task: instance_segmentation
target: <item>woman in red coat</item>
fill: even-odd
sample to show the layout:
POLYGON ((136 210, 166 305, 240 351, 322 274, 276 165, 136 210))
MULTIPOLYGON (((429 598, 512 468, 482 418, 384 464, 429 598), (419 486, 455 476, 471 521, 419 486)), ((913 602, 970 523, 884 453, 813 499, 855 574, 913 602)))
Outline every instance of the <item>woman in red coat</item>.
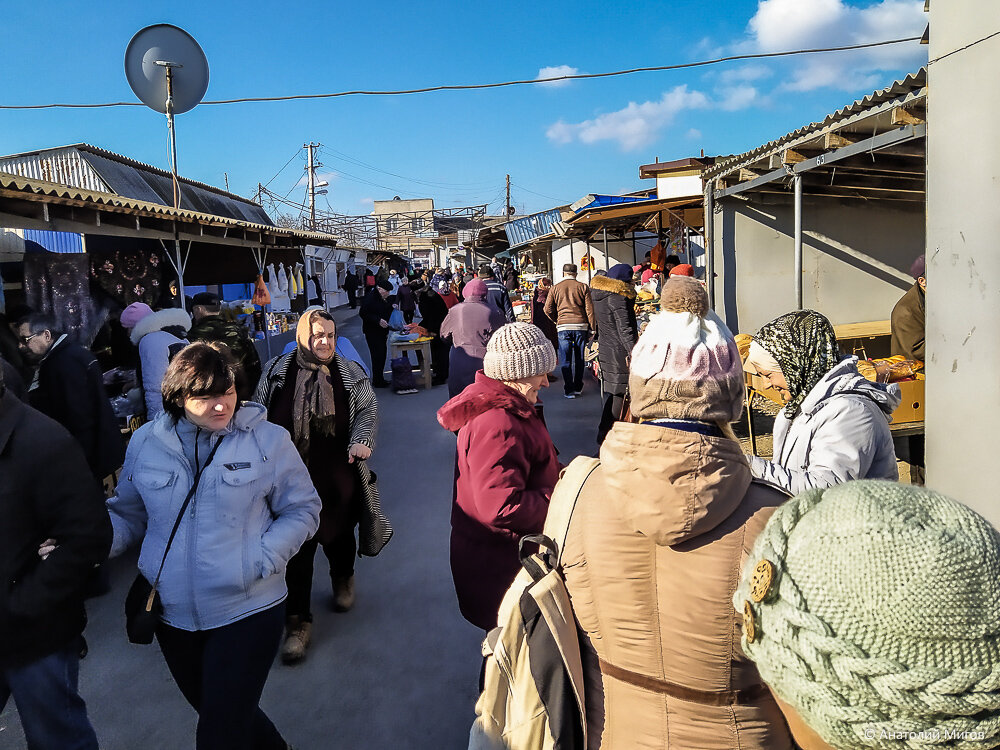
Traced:
POLYGON ((539 328, 529 323, 510 323, 496 330, 488 344, 482 371, 477 372, 475 382, 437 411, 438 422, 448 430, 458 432, 456 477, 452 513, 451 568, 461 611, 466 620, 487 631, 496 626, 500 602, 519 570, 518 541, 523 535, 541 532, 560 468, 550 436, 537 408, 539 390, 548 386, 547 374, 557 366, 555 350, 539 328))

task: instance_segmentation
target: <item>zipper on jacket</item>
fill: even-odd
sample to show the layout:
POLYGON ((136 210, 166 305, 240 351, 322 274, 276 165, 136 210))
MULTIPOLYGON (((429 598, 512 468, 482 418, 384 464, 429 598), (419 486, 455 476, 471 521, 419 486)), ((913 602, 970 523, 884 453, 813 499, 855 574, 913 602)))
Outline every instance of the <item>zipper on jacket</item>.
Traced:
MULTIPOLYGON (((192 611, 192 617, 196 630, 201 630, 201 624, 197 599, 197 591, 195 577, 195 569, 196 553, 195 544, 197 536, 196 530, 197 522, 196 512, 197 500, 197 490, 191 498, 187 548, 188 556, 188 569, 189 589, 191 593, 192 611)), ((200 466, 198 444, 201 428, 196 429, 194 451, 194 477, 198 476, 200 466)))

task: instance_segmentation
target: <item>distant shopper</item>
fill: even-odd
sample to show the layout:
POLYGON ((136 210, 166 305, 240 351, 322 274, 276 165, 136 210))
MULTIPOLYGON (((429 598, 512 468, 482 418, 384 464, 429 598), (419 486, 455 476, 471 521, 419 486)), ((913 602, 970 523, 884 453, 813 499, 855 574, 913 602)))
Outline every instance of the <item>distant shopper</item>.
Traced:
POLYGON ((395 269, 389 270, 388 282, 391 286, 391 295, 397 295, 400 286, 403 282, 403 280, 399 275, 395 269))
POLYGON ((138 381, 142 388, 147 420, 152 420, 163 411, 161 390, 162 380, 170 360, 175 355, 189 343, 187 336, 192 324, 191 316, 185 311, 178 308, 168 308, 155 312, 146 303, 136 302, 126 307, 120 317, 121 326, 129 331, 130 341, 137 347, 139 354, 138 381))
POLYGON ((6 392, 4 370, 0 370, 0 575, 4 584, 0 598, 0 712, 13 696, 29 749, 36 750, 97 750, 98 743, 78 688, 79 660, 85 623, 84 594, 94 566, 106 559, 111 543, 111 524, 81 447, 64 427, 6 392), (44 559, 39 559, 37 547, 47 539, 44 559))
POLYGON ((226 321, 221 316, 222 307, 220 298, 213 293, 203 292, 193 296, 193 311, 194 325, 187 336, 192 341, 217 342, 227 346, 239 365, 237 372, 237 394, 241 401, 250 400, 261 375, 261 364, 259 355, 246 327, 234 321, 226 321))
POLYGON ((605 403, 598 429, 597 441, 600 446, 614 422, 622 418, 628 388, 629 358, 638 338, 638 332, 635 310, 636 292, 631 284, 632 268, 626 264, 618 264, 609 269, 607 277, 595 276, 591 283, 591 293, 597 327, 598 357, 605 403))
POLYGON ((541 532, 560 467, 550 435, 535 407, 540 389, 548 386, 546 375, 555 367, 555 350, 537 327, 526 323, 515 323, 502 326, 489 342, 482 370, 476 374, 474 383, 438 410, 438 422, 446 429, 458 433, 456 476, 451 521, 451 568, 461 611, 466 620, 487 631, 496 626, 500 601, 519 570, 518 541, 522 535, 541 532))
POLYGON ((412 323, 415 315, 416 307, 416 300, 411 284, 405 281, 398 287, 397 298, 397 303, 403 315, 404 320, 407 324, 412 323))
POLYGON ((789 722, 798 747, 807 750, 940 747, 985 749, 997 747, 1000 712, 991 683, 1000 668, 1000 535, 989 522, 961 503, 931 491, 892 482, 858 481, 831 488, 808 490, 776 509, 748 555, 732 602, 743 625, 741 651, 754 661, 789 722))
POLYGON ((667 275, 670 276, 680 276, 695 277, 694 267, 690 264, 677 264, 671 267, 667 275))
POLYGON ((456 305, 460 303, 458 296, 453 291, 451 282, 445 279, 443 279, 437 288, 441 298, 449 310, 456 305))
POLYGON ((384 377, 385 363, 387 352, 388 322, 392 312, 392 305, 387 301, 393 290, 391 284, 385 281, 379 281, 366 296, 362 302, 359 313, 363 323, 362 328, 370 353, 372 372, 372 385, 377 388, 388 387, 389 383, 384 377))
POLYGON ((564 397, 570 399, 575 398, 582 393, 584 368, 583 349, 591 332, 597 328, 589 287, 576 280, 577 268, 576 264, 564 264, 563 269, 564 279, 556 284, 548 295, 544 308, 546 315, 556 323, 559 342, 559 354, 564 382, 564 397))
POLYGON ((35 377, 30 385, 28 397, 30 405, 64 426, 81 446, 95 480, 100 482, 121 467, 124 447, 118 422, 104 389, 103 374, 94 355, 88 350, 70 341, 67 336, 56 329, 54 319, 44 314, 35 313, 28 316, 18 327, 21 351, 26 360, 37 365, 35 377))
POLYGON ((922 254, 912 265, 911 272, 916 281, 896 304, 891 313, 891 355, 899 355, 912 360, 925 361, 925 299, 927 283, 925 265, 925 258, 922 254))
POLYGON ((544 277, 539 280, 533 293, 531 318, 530 322, 540 328, 553 345, 554 349, 558 352, 559 348, 558 332, 554 321, 547 316, 544 311, 545 304, 553 286, 551 281, 548 277, 544 277))
POLYGON ((781 394, 786 403, 774 421, 772 461, 751 455, 751 470, 754 476, 794 494, 813 488, 822 488, 857 479, 898 479, 898 471, 889 424, 892 413, 900 402, 898 387, 872 383, 858 373, 856 356, 841 356, 833 325, 823 316, 811 309, 783 315, 762 327, 755 335, 746 362, 746 369, 767 379, 781 394))
POLYGON ((347 293, 350 309, 355 309, 357 306, 357 293, 361 284, 359 280, 356 272, 347 271, 343 287, 347 293))
POLYGON ((490 265, 485 265, 480 268, 479 277, 485 284, 487 289, 487 302, 502 314, 506 322, 514 322, 515 318, 512 305, 508 291, 495 275, 494 269, 490 265))
POLYGON ((372 385, 362 368, 336 354, 337 326, 332 316, 324 310, 308 310, 300 317, 296 330, 297 349, 268 362, 253 401, 266 406, 269 420, 288 430, 322 502, 319 530, 289 562, 286 575, 289 594, 286 610, 286 633, 281 655, 286 664, 303 660, 311 638, 313 570, 317 547, 322 546, 329 564, 334 611, 347 612, 353 607, 355 598, 354 560, 360 549, 354 532, 361 521, 361 554, 376 555, 392 533, 388 523, 381 514, 377 497, 372 492, 369 472, 364 464, 374 449, 378 407, 372 385))
POLYGON ((450 342, 441 336, 441 326, 448 313, 449 307, 439 293, 429 286, 419 297, 419 306, 421 317, 421 325, 435 337, 430 344, 433 374, 432 385, 439 385, 447 382, 449 371, 449 360, 450 342))
POLYGON ((278 649, 285 617, 285 565, 319 526, 320 500, 287 430, 266 421, 263 405, 238 402, 235 385, 235 362, 222 345, 196 342, 173 358, 162 383, 165 411, 133 434, 115 497, 108 501, 114 532, 112 556, 140 543, 139 571, 152 583, 162 563, 158 589, 164 612, 155 633, 168 668, 185 698, 198 713, 197 750, 260 748, 286 750, 288 745, 258 705, 269 671, 278 649), (201 477, 169 551, 165 545, 195 478, 201 477))
POLYGON ((449 397, 455 397, 474 381, 476 372, 482 368, 488 342, 495 331, 505 324, 502 315, 485 300, 488 293, 486 285, 480 279, 474 279, 465 286, 465 302, 460 303, 449 311, 441 327, 441 337, 451 342, 448 383, 449 397))

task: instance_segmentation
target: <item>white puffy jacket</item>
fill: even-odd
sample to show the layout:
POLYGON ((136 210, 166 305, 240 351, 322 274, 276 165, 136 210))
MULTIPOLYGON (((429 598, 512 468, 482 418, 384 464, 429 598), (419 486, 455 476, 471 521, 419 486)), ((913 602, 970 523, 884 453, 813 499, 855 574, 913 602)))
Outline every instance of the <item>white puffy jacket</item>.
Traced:
POLYGON ((188 344, 188 340, 163 329, 171 328, 186 335, 192 326, 191 316, 185 311, 178 308, 167 308, 148 315, 140 320, 132 330, 130 338, 139 351, 142 386, 148 421, 152 420, 163 411, 161 389, 163 378, 170 360, 175 353, 188 344))

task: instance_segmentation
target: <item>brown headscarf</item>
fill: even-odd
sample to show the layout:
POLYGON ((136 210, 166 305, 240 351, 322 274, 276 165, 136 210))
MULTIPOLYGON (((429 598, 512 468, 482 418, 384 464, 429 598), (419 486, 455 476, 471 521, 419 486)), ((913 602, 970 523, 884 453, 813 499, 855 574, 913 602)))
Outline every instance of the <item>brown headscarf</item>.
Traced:
POLYGON ((335 401, 330 367, 335 363, 333 359, 324 363, 317 358, 311 347, 312 324, 318 311, 310 310, 301 315, 296 328, 296 359, 299 369, 296 377, 293 403, 293 441, 304 460, 308 454, 311 432, 315 430, 319 434, 333 435, 335 430, 335 401))

